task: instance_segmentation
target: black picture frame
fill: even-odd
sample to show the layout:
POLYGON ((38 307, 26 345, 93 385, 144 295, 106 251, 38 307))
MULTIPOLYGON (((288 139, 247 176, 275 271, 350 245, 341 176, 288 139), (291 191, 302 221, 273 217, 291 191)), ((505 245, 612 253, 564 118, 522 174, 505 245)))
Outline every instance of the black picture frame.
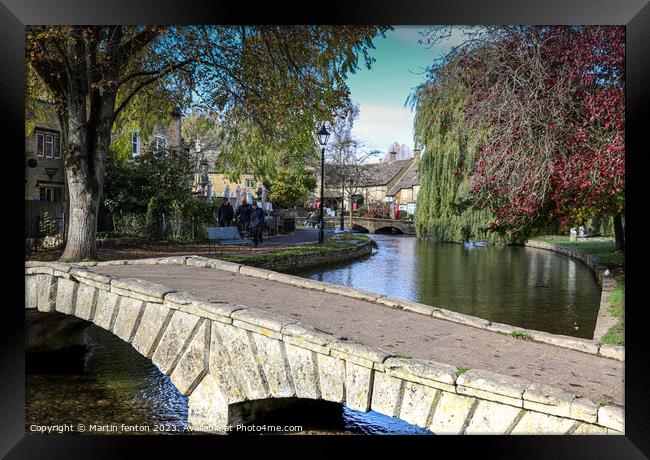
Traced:
MULTIPOLYGON (((0 45, 4 63, 0 78, 1 112, 5 134, 5 159, 9 159, 4 178, 11 184, 5 195, 5 216, 20 215, 23 184, 19 172, 24 146, 24 24, 189 24, 193 23, 380 24, 626 24, 626 211, 627 267, 625 436, 499 436, 403 438, 399 437, 283 437, 285 447, 306 455, 315 443, 330 445, 333 440, 348 446, 383 449, 388 442, 407 455, 437 454, 443 446, 454 450, 449 455, 465 454, 469 445, 478 449, 481 456, 544 458, 555 456, 578 458, 644 458, 650 454, 648 363, 643 293, 645 227, 642 223, 645 194, 641 175, 645 172, 647 118, 650 83, 650 7, 647 0, 555 0, 522 2, 517 0, 484 1, 478 0, 460 0, 441 2, 418 0, 383 2, 369 0, 340 3, 314 3, 310 11, 302 4, 269 2, 259 5, 247 2, 115 0, 0 0, 0 45), (7 204, 17 208, 15 214, 6 209, 7 204)), ((239 456, 246 452, 262 455, 261 445, 278 442, 278 437, 235 438, 231 437, 187 436, 170 438, 152 437, 26 435, 24 427, 24 355, 23 332, 24 322, 22 265, 25 258, 20 246, 20 227, 9 217, 3 226, 11 231, 5 238, 4 297, 0 360, 2 383, 0 414, 4 423, 0 429, 0 454, 9 458, 45 457, 50 458, 113 458, 126 447, 135 456, 134 449, 155 444, 169 450, 173 446, 182 445, 185 453, 189 443, 237 446, 239 456)))

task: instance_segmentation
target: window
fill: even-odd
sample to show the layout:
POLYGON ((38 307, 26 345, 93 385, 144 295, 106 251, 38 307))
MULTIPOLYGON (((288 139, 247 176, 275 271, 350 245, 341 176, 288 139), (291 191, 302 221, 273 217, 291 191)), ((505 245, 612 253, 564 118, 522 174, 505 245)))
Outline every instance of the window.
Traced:
POLYGON ((45 201, 62 202, 62 187, 58 186, 45 185, 41 185, 39 190, 40 194, 40 201, 45 201))
POLYGON ((36 130, 36 156, 41 157, 61 159, 61 139, 59 134, 55 132, 51 132, 43 130, 36 130))
POLYGON ((42 133, 38 133, 37 131, 36 138, 37 143, 36 148, 37 156, 42 157, 44 156, 44 134, 42 133))
POLYGON ((136 158, 139 157, 140 153, 140 144, 139 131, 136 130, 131 133, 131 152, 132 158, 136 158))
POLYGON ((54 158, 57 159, 61 159, 61 143, 60 136, 54 136, 54 158))
POLYGON ((167 137, 166 137, 162 135, 155 135, 154 142, 156 143, 154 144, 156 149, 163 149, 167 148, 167 137))
POLYGON ((50 134, 46 134, 45 137, 45 157, 48 158, 53 158, 53 152, 54 136, 50 134))
POLYGON ((246 188, 254 188, 255 186, 255 181, 252 179, 247 179, 246 178, 245 183, 246 188))

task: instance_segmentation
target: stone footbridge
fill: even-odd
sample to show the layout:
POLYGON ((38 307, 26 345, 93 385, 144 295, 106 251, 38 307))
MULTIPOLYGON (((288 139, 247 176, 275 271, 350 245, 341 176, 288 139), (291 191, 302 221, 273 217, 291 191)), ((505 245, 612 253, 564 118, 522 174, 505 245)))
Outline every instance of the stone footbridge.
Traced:
POLYGON ((377 231, 395 229, 404 234, 412 235, 416 234, 415 224, 410 221, 403 221, 388 219, 365 218, 357 217, 353 217, 353 226, 362 228, 366 230, 370 233, 376 233, 377 231))
POLYGON ((512 433, 594 434, 623 432, 623 366, 621 350, 592 341, 529 331, 536 341, 523 341, 505 334, 514 328, 416 303, 283 274, 202 257, 187 257, 71 264, 27 262, 25 270, 26 294, 25 307, 76 316, 114 333, 155 364, 189 400, 188 423, 191 429, 217 433, 242 420, 241 403, 254 402, 261 411, 265 404, 290 398, 320 399, 344 404, 357 411, 373 410, 428 429, 437 434, 512 433))

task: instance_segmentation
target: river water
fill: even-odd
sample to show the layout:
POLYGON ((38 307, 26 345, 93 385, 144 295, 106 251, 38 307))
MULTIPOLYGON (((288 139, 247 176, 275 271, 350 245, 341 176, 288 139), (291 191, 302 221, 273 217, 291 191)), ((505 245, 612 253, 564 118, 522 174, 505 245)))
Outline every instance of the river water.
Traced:
MULTIPOLYGON (((424 242, 411 237, 373 235, 380 248, 369 258, 324 269, 304 271, 298 275, 404 298, 518 326, 589 338, 593 332, 599 299, 599 289, 594 277, 587 268, 565 257, 546 251, 523 248, 478 247, 466 248, 462 245, 424 242)), ((32 365, 26 377, 26 432, 34 432, 36 425, 83 425, 89 434, 186 434, 188 401, 153 364, 120 339, 92 324, 83 334, 89 347, 79 370, 65 362, 42 369, 32 365), (140 431, 128 431, 129 427, 139 427, 140 431)), ((303 434, 432 434, 426 430, 374 412, 364 413, 353 411, 341 405, 328 404, 291 412, 290 424, 303 426, 303 434)), ((264 424, 287 424, 287 413, 270 414, 264 424)), ((31 310, 26 321, 32 321, 40 314, 31 310)))
POLYGON ((593 337, 600 300, 600 288, 594 275, 584 264, 559 254, 546 250, 514 246, 469 247, 462 244, 433 242, 405 236, 375 234, 371 237, 378 242, 378 248, 372 256, 349 263, 301 271, 295 274, 311 279, 344 285, 386 295, 390 295, 514 326, 589 339, 593 337))

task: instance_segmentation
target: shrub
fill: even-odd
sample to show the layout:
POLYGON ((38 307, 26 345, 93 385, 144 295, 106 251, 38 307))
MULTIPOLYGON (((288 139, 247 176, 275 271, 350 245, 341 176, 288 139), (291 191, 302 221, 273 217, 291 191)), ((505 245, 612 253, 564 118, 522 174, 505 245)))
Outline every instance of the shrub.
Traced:
POLYGON ((55 218, 53 217, 46 211, 42 216, 39 225, 39 230, 42 235, 47 236, 53 236, 59 233, 60 229, 59 224, 55 218))
POLYGON ((140 214, 134 213, 129 213, 122 215, 118 215, 114 217, 115 233, 119 235, 133 237, 140 237, 147 236, 147 230, 145 217, 140 214))

